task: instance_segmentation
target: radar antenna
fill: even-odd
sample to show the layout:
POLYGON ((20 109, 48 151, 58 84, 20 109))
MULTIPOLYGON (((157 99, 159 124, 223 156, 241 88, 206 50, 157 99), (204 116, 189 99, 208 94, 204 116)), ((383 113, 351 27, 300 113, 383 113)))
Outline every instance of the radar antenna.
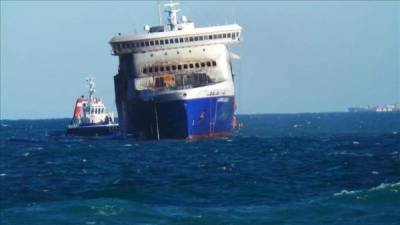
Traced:
POLYGON ((181 11, 175 7, 179 5, 179 3, 177 2, 175 2, 172 0, 170 0, 170 2, 163 5, 167 7, 169 7, 164 11, 168 13, 168 19, 169 23, 168 25, 170 26, 170 30, 174 31, 177 30, 178 21, 177 18, 177 12, 181 11))

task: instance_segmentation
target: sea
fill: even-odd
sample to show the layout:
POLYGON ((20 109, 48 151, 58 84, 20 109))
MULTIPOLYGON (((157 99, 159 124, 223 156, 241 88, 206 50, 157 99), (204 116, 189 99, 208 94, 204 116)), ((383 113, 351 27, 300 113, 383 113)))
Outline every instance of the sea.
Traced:
POLYGON ((308 113, 304 114, 284 114, 242 115, 237 118, 245 125, 230 138, 191 140, 170 140, 150 141, 112 136, 86 138, 65 136, 63 132, 70 119, 24 120, 1 120, 0 135, 1 158, 0 173, 1 194, 0 199, 0 224, 35 224, 39 225, 56 224, 80 224, 84 225, 133 224, 143 225, 160 224, 178 224, 183 225, 212 224, 305 224, 309 225, 338 224, 372 225, 400 224, 400 113, 308 113))

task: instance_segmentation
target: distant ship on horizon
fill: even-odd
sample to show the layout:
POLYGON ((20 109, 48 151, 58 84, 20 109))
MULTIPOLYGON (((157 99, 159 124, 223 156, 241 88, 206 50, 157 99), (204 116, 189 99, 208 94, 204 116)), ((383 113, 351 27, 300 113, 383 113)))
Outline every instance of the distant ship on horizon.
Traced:
POLYGON ((348 110, 350 112, 380 112, 378 113, 385 112, 400 112, 400 103, 396 103, 394 104, 372 104, 365 107, 359 106, 353 107, 349 107, 348 110))

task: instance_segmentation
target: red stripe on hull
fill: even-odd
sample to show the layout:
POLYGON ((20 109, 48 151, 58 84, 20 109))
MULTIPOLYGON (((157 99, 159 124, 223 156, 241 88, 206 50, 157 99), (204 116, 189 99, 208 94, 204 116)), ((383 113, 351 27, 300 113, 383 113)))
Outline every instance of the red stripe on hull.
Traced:
POLYGON ((209 138, 213 138, 228 137, 232 135, 232 132, 228 131, 230 132, 226 131, 228 132, 212 132, 214 133, 199 134, 191 135, 187 138, 190 139, 194 139, 209 138))

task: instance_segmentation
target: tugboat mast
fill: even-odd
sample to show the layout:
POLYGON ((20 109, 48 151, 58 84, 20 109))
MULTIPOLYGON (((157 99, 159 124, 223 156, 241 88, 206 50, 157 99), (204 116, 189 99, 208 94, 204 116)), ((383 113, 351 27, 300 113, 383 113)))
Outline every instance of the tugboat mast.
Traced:
POLYGON ((87 83, 87 87, 89 88, 89 103, 92 102, 94 102, 95 98, 94 94, 95 92, 95 82, 93 77, 91 75, 90 77, 86 79, 87 83))

